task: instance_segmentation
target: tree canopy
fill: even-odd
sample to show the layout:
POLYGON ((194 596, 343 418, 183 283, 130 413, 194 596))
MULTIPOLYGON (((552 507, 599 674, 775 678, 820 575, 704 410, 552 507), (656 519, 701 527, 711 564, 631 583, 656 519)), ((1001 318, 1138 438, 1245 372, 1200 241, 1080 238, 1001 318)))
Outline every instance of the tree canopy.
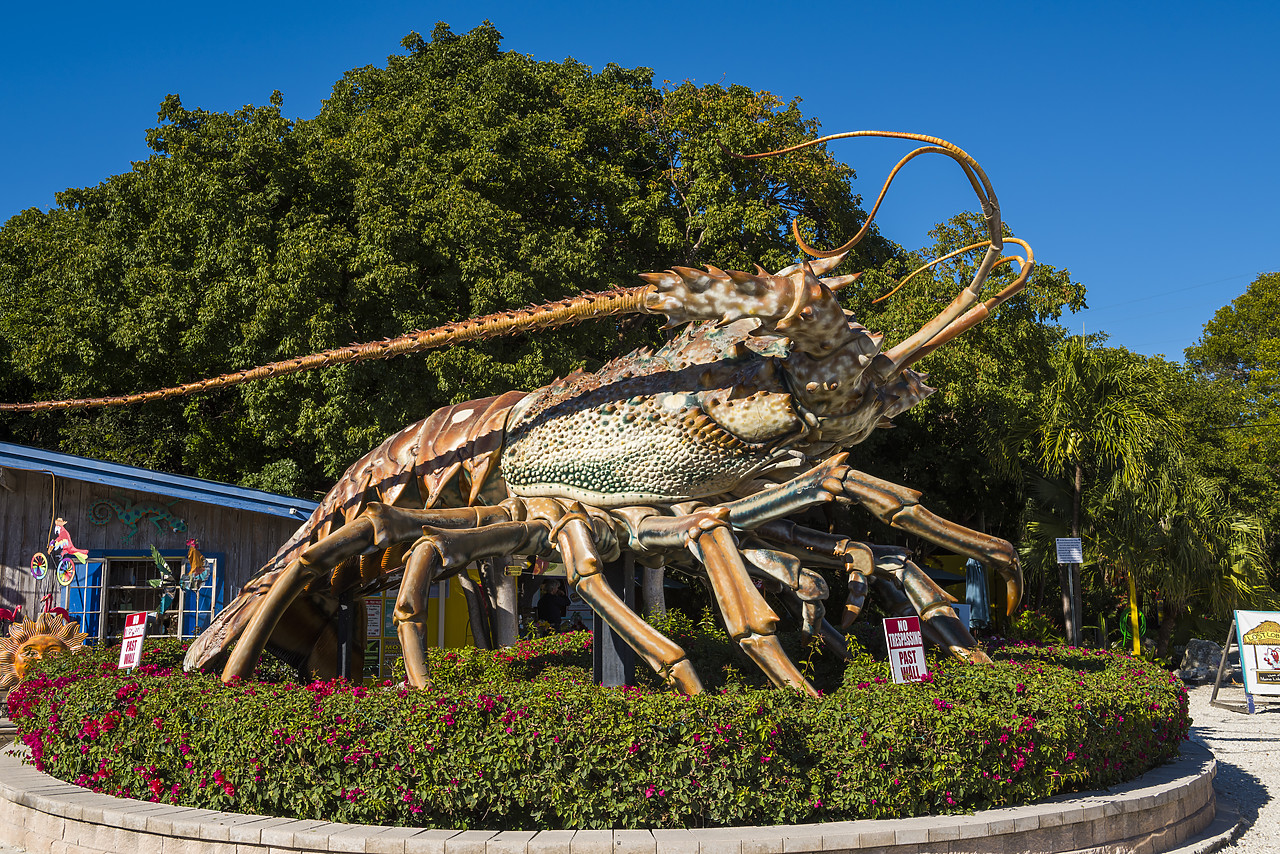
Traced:
MULTIPOLYGON (((412 33, 386 65, 347 72, 314 119, 290 121, 282 114, 282 97, 229 114, 186 108, 175 94, 166 98, 147 141, 154 154, 96 187, 66 190, 52 211, 26 210, 0 228, 0 392, 9 400, 94 396, 154 388, 582 292, 638 283, 637 272, 690 263, 779 268, 795 260, 787 229, 791 216, 804 213, 815 238, 852 233, 865 218, 851 187, 852 171, 819 149, 753 163, 732 159, 723 149, 769 150, 809 138, 817 126, 792 103, 736 85, 654 87, 651 70, 608 66, 597 73, 575 61, 543 62, 500 48, 500 34, 488 23, 460 36, 440 24, 429 41, 412 33)), ((135 408, 7 419, 0 431, 22 442, 293 493, 322 488, 381 437, 447 403, 516 388, 535 388, 577 367, 593 367, 656 334, 656 326, 635 320, 448 349, 394 362, 340 366, 310 375, 262 381, 215 394, 135 408)), ((860 251, 859 267, 894 255, 893 245, 874 235, 860 251)))
MULTIPOLYGON (((638 283, 636 273, 681 265, 779 269, 798 259, 788 224, 797 216, 807 241, 824 246, 842 242, 866 221, 850 170, 822 147, 749 162, 728 153, 774 150, 816 137, 819 124, 792 102, 738 85, 655 85, 650 69, 540 61, 506 49, 489 23, 461 35, 440 24, 429 40, 411 33, 386 64, 348 71, 315 118, 286 119, 281 95, 229 114, 188 107, 170 94, 147 138, 151 156, 95 187, 67 189, 49 212, 29 208, 0 227, 0 399, 21 401, 117 395, 159 388, 587 291, 638 283)), ((1254 591, 1268 564, 1262 542, 1280 520, 1274 423, 1280 416, 1280 274, 1266 274, 1215 317, 1183 367, 1068 339, 1059 314, 1084 307, 1084 288, 1067 270, 1039 264, 1026 289, 984 322, 920 361, 939 391, 852 451, 858 468, 923 491, 929 508, 963 524, 1020 541, 1034 568, 1049 539, 1066 532, 1076 495, 1104 596, 1109 566, 1138 573, 1179 608, 1205 594, 1218 610, 1254 591)), ((14 416, 0 420, 0 436, 38 446, 294 494, 325 490, 351 462, 391 433, 448 403, 527 388, 661 340, 656 321, 632 317, 248 383, 216 392, 135 407, 14 416)), ((986 236, 980 216, 964 213, 936 227, 931 247, 909 253, 872 230, 847 266, 867 273, 841 295, 858 320, 896 343, 914 332, 971 281, 980 253, 964 254, 926 271, 883 301, 906 272, 986 236)), ((854 513, 840 528, 879 543, 908 539, 854 513)), ((991 276, 989 294, 1009 284, 1015 272, 1005 265, 991 276)))

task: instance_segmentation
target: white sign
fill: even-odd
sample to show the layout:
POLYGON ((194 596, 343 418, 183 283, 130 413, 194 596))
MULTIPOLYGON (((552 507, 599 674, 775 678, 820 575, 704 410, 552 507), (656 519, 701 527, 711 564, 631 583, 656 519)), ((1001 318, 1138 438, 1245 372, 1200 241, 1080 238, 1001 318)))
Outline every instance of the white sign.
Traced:
POLYGON ((1058 564, 1083 564, 1083 557, 1082 542, 1081 538, 1057 538, 1055 542, 1056 546, 1057 560, 1058 564))
POLYGON ((1280 695, 1280 612, 1235 611, 1236 628, 1246 692, 1250 694, 1269 695, 1280 695))
POLYGON ((139 666, 145 634, 148 612, 132 613, 126 617, 126 623, 123 631, 121 651, 119 661, 119 669, 129 669, 139 666))
POLYGON ((884 628, 893 678, 896 684, 919 681, 929 672, 924 653, 919 617, 888 617, 884 621, 884 628))

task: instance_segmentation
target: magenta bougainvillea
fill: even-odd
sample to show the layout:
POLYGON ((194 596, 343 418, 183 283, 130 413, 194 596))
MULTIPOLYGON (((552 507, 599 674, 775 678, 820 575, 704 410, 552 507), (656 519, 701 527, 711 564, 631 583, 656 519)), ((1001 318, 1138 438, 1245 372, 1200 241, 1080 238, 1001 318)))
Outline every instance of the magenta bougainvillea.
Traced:
POLYGON ((1096 788, 1132 777, 1176 755, 1189 726, 1185 689, 1176 678, 1150 663, 1104 652, 1023 645, 1002 650, 990 668, 935 662, 934 676, 923 684, 893 685, 886 666, 865 656, 847 667, 842 683, 815 700, 787 692, 734 686, 689 699, 651 688, 608 690, 589 684, 589 635, 575 634, 529 642, 495 653, 459 649, 434 654, 435 688, 422 693, 387 684, 252 682, 223 685, 212 677, 181 673, 177 644, 159 644, 135 672, 116 671, 111 650, 54 663, 10 694, 9 711, 37 768, 99 792, 220 810, 323 818, 330 821, 466 828, 634 827, 751 825, 957 812, 1025 803, 1064 791, 1096 788))

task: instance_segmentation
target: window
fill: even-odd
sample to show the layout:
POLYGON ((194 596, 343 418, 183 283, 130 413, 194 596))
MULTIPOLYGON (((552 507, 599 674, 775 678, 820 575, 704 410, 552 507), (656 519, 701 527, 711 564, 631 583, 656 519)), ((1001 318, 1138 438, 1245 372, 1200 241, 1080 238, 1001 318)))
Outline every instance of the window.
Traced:
MULTIPOLYGON (((150 585, 150 580, 162 578, 148 550, 91 550, 87 562, 77 568, 76 576, 64 592, 63 601, 70 615, 91 638, 107 639, 120 637, 127 614, 143 611, 157 611, 164 588, 150 585)), ((153 636, 192 637, 207 627, 213 616, 224 605, 221 574, 222 554, 205 554, 209 575, 197 590, 189 591, 179 588, 177 597, 169 606, 153 636)), ((161 554, 172 572, 182 578, 185 551, 162 550, 161 554)))

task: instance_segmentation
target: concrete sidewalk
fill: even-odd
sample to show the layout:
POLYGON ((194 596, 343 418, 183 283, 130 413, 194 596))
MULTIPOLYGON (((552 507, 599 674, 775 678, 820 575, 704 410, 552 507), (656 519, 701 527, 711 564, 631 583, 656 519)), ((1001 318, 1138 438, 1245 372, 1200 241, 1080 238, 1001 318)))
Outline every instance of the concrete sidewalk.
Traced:
MULTIPOLYGON (((1221 797, 1234 803, 1248 828, 1236 841, 1220 850, 1253 854, 1280 852, 1280 776, 1280 696, 1267 703, 1256 703, 1257 712, 1250 716, 1210 705, 1211 684, 1190 689, 1189 695, 1192 720, 1191 737, 1211 750, 1219 763, 1215 787, 1221 797)), ((1219 691, 1218 700, 1243 706, 1245 693, 1240 686, 1225 686, 1219 691)))

